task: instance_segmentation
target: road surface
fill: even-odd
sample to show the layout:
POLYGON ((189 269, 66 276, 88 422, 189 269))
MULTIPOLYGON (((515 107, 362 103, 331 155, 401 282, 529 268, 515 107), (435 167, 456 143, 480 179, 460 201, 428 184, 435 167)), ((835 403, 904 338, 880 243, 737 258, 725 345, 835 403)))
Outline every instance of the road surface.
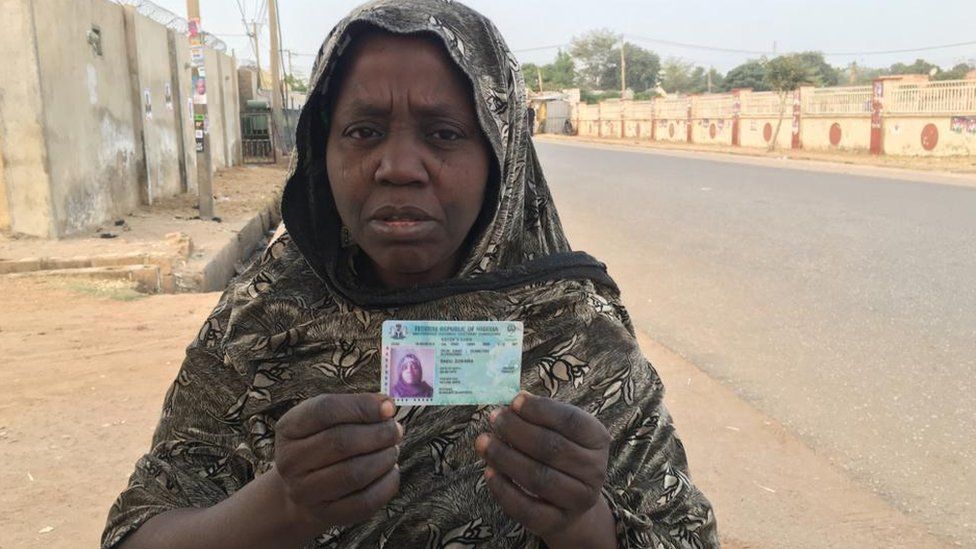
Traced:
POLYGON ((788 427, 822 455, 830 457, 856 479, 935 532, 976 548, 976 237, 976 188, 796 169, 778 165, 539 141, 536 146, 572 244, 605 260, 619 284, 638 329, 679 354, 788 427))

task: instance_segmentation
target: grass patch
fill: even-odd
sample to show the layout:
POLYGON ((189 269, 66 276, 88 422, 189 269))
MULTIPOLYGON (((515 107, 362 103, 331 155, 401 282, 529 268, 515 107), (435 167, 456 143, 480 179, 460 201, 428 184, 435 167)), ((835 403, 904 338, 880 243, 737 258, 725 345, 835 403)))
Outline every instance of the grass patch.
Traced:
POLYGON ((118 281, 102 281, 92 280, 90 281, 72 281, 67 284, 67 288, 74 292, 93 297, 127 302, 139 300, 147 297, 149 295, 138 291, 129 283, 118 281))

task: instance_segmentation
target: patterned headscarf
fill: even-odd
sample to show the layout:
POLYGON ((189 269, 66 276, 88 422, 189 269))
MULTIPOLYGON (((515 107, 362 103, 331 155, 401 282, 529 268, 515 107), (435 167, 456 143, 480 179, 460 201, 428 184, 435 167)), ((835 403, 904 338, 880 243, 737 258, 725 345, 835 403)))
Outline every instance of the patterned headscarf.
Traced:
POLYGON ((363 306, 386 306, 418 302, 483 288, 567 275, 595 278, 612 285, 605 275, 603 265, 582 253, 571 253, 528 132, 525 88, 517 62, 491 21, 462 4, 447 0, 378 0, 359 7, 335 27, 320 50, 313 69, 309 98, 298 121, 296 146, 297 156, 283 196, 283 217, 290 234, 315 271, 338 293, 363 306), (473 100, 480 125, 493 153, 495 164, 481 224, 476 225, 463 262, 454 279, 407 292, 358 289, 356 281, 346 275, 341 255, 341 226, 325 171, 325 141, 327 133, 330 84, 340 58, 360 31, 372 27, 399 34, 425 33, 440 38, 450 56, 472 84, 473 100))
MULTIPOLYGON (((171 509, 211 507, 274 466, 275 424, 295 404, 322 393, 376 393, 380 387, 380 333, 385 320, 518 320, 524 323, 521 387, 526 391, 564 401, 596 416, 613 436, 603 494, 614 515, 620 547, 699 549, 718 546, 715 521, 710 504, 691 482, 684 450, 663 403, 663 387, 657 373, 640 352, 630 319, 604 266, 584 254, 570 252, 526 128, 524 87, 518 66, 490 21, 463 5, 449 0, 382 0, 364 5, 338 24, 321 48, 312 79, 312 93, 298 123, 296 160, 283 197, 283 215, 288 230, 225 293, 187 351, 187 357, 166 398, 150 452, 139 460, 127 487, 110 512, 102 549, 113 547, 145 521, 171 509), (364 24, 399 33, 427 32, 438 38, 471 82, 479 120, 496 159, 493 200, 456 276, 438 284, 398 291, 362 287, 342 262, 341 228, 324 171, 329 78, 339 57, 364 24)), ((395 415, 405 428, 399 459, 401 489, 383 509, 365 522, 323 531, 308 547, 473 547, 516 548, 540 546, 540 540, 502 512, 484 482, 484 463, 473 450, 475 437, 489 429, 490 406, 403 407, 395 415)))

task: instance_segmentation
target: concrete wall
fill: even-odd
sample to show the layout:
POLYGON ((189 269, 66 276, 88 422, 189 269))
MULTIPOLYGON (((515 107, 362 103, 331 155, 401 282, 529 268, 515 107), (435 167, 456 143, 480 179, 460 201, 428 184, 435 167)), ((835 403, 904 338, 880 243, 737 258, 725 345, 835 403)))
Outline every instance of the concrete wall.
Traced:
POLYGON ((170 46, 170 64, 174 77, 175 86, 174 93, 174 108, 179 121, 179 125, 182 137, 181 153, 183 157, 181 168, 184 174, 183 187, 186 192, 197 193, 197 168, 194 129, 192 95, 192 75, 188 40, 181 34, 177 35, 173 30, 168 31, 170 46))
POLYGON ((221 90, 221 66, 218 52, 207 48, 204 53, 204 60, 206 77, 210 146, 212 153, 212 166, 213 170, 229 166, 224 136, 225 122, 224 123, 225 114, 223 110, 223 94, 221 90))
MULTIPOLYGON (((0 163, 0 229, 40 236, 57 237, 88 230, 162 197, 196 189, 196 163, 191 108, 186 102, 191 94, 188 40, 133 11, 107 0, 0 0, 0 17, 5 29, 0 35, 0 163)), ((208 80, 213 81, 211 134, 215 168, 240 163, 239 108, 234 61, 225 55, 206 49, 208 80), (229 76, 225 86, 222 72, 229 76)))
POLYGON ((141 196, 143 203, 151 205, 158 198, 178 194, 184 189, 180 171, 182 133, 176 113, 175 105, 178 82, 173 82, 170 58, 168 33, 166 28, 135 12, 134 7, 128 6, 125 11, 129 44, 130 58, 135 64, 134 94, 138 108, 134 118, 139 118, 141 122, 137 127, 141 127, 145 169, 141 178, 141 196), (169 87, 169 102, 165 96, 169 87))
POLYGON ((670 142, 687 142, 687 128, 688 123, 687 118, 673 119, 666 119, 662 118, 655 121, 656 125, 655 136, 656 140, 670 142))
POLYGON ((242 150, 240 117, 241 108, 239 99, 236 62, 234 58, 221 52, 218 56, 220 68, 222 103, 224 114, 224 133, 225 155, 228 165, 238 165, 242 164, 243 155, 242 150))
MULTIPOLYGON (((889 116, 884 119, 883 138, 884 153, 893 155, 926 156, 976 155, 976 133, 970 132, 966 127, 953 129, 951 116, 889 116)), ((976 118, 976 115, 969 115, 965 118, 976 118)))
MULTIPOLYGON (((769 143, 765 136, 774 134, 779 119, 775 116, 767 116, 749 117, 743 116, 740 121, 740 145, 744 147, 767 147, 769 143), (769 126, 769 132, 766 131, 769 126)), ((782 118, 782 124, 777 139, 777 147, 783 149, 791 149, 792 141, 792 112, 787 111, 782 118)))
POLYGON ((51 236, 59 236, 83 230, 133 210, 139 202, 138 169, 141 154, 133 129, 133 106, 135 99, 131 92, 122 6, 101 0, 33 0, 33 4, 46 140, 54 225, 51 236), (100 29, 102 54, 98 55, 85 38, 93 27, 100 29))
POLYGON ((239 100, 244 103, 249 100, 258 98, 257 77, 257 69, 250 67, 240 67, 238 70, 238 78, 239 100))
POLYGON ((692 137, 694 143, 711 144, 732 146, 732 119, 717 118, 703 119, 693 119, 692 124, 692 137))
POLYGON ((37 50, 33 47, 35 34, 32 4, 29 0, 5 0, 0 3, 0 19, 3 23, 3 31, 0 35, 0 57, 4 60, 0 67, 0 151, 2 174, 0 178, 0 229, 48 236, 53 228, 49 178, 46 169, 47 149, 45 144, 40 76, 37 64, 37 50))
POLYGON ((807 115, 803 117, 801 124, 801 139, 804 149, 817 150, 841 150, 866 151, 870 149, 870 118, 863 116, 832 116, 816 117, 807 115), (831 143, 831 132, 839 130, 834 136, 839 135, 839 142, 835 145, 831 143), (831 130, 835 123, 837 130, 831 130))

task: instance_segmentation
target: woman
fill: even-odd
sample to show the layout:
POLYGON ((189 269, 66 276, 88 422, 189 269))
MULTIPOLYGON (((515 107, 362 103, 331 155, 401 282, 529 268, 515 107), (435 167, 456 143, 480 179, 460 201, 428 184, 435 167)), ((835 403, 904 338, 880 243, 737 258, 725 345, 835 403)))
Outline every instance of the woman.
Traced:
POLYGON ((600 262, 569 248, 528 135, 523 82, 516 62, 490 22, 461 4, 439 0, 380 0, 357 9, 332 30, 316 62, 309 99, 297 127, 297 160, 284 192, 281 211, 288 231, 224 295, 194 342, 167 397, 150 453, 140 459, 127 487, 110 512, 102 547, 539 547, 716 547, 715 521, 708 502, 689 480, 684 452, 663 404, 659 376, 641 355, 617 289, 600 262), (394 407, 388 396, 379 395, 381 323, 390 320, 519 320, 524 323, 522 392, 508 407, 394 407))
POLYGON ((423 380, 423 369, 420 359, 413 353, 405 355, 399 362, 397 369, 398 374, 397 381, 391 389, 391 396, 403 398, 431 398, 433 394, 433 388, 423 380))

